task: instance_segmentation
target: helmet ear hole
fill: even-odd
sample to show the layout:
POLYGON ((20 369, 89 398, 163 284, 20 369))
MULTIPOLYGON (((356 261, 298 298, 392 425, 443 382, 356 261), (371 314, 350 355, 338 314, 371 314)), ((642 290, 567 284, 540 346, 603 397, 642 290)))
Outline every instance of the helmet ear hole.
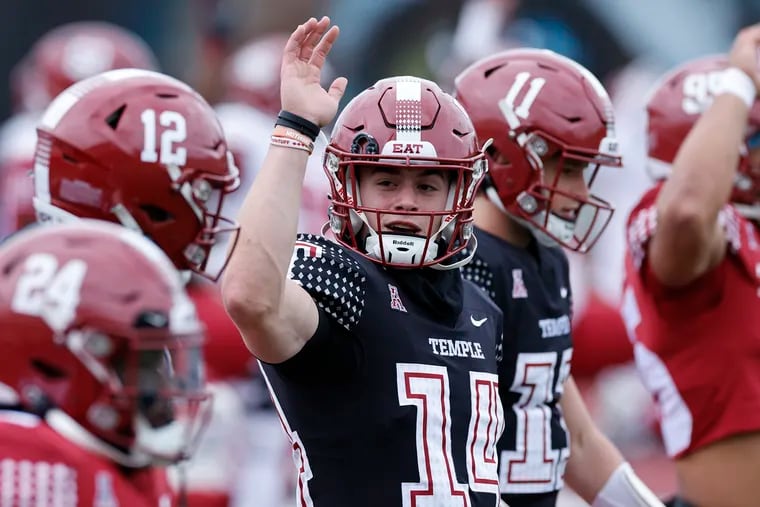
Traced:
POLYGON ((31 359, 31 366, 45 377, 51 380, 59 380, 67 376, 65 372, 61 369, 54 366, 45 361, 38 359, 31 359))
POLYGON ((116 130, 123 114, 126 108, 126 104, 125 104, 115 110, 106 118, 105 122, 112 130, 116 130))
POLYGON ((163 208, 153 205, 141 205, 140 208, 148 217, 149 220, 155 223, 162 223, 174 220, 174 216, 170 212, 163 208))

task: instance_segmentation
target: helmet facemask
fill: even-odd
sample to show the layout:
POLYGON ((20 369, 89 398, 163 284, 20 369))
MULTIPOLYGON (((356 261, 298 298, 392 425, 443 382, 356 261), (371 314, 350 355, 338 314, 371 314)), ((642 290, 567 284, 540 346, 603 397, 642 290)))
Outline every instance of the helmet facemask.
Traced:
POLYGON ((233 159, 232 152, 227 151, 229 171, 228 175, 220 176, 199 170, 182 169, 174 165, 166 166, 172 181, 172 188, 182 196, 197 218, 200 228, 194 239, 184 248, 183 255, 188 268, 195 273, 215 281, 220 277, 237 242, 240 226, 233 220, 222 215, 222 210, 226 196, 240 187, 239 171, 233 159))
MULTIPOLYGON (((99 398, 91 403, 84 417, 86 428, 99 438, 111 445, 124 463, 133 466, 144 466, 148 464, 169 464, 191 457, 210 415, 211 395, 206 389, 201 347, 203 339, 201 335, 170 335, 164 330, 144 330, 131 332, 140 334, 139 338, 135 335, 130 338, 102 333, 88 329, 70 330, 62 338, 66 346, 80 361, 89 373, 103 385, 99 398), (138 346, 126 345, 137 341, 138 346)), ((153 319, 166 317, 160 314, 149 312, 153 319)))
MULTIPOLYGON (((560 140, 544 132, 535 131, 528 134, 513 134, 521 148, 524 160, 518 162, 529 165, 537 174, 530 185, 515 196, 513 203, 505 206, 496 188, 492 186, 485 193, 494 204, 530 230, 538 241, 548 246, 560 245, 570 250, 585 253, 592 248, 610 221, 614 210, 610 203, 590 192, 599 170, 602 166, 619 167, 622 159, 615 152, 614 139, 606 137, 601 141, 599 150, 591 150, 564 145, 560 140), (561 181, 563 172, 582 169, 586 196, 563 190, 561 181), (552 211, 557 199, 574 201, 577 206, 571 218, 552 211), (554 174, 550 181, 544 166, 548 159, 556 159, 554 174)), ((498 171, 508 175, 512 162, 503 158, 496 148, 492 147, 489 151, 489 163, 498 171)))
POLYGON ((345 153, 328 146, 325 162, 325 169, 330 179, 332 190, 332 204, 330 210, 330 227, 341 243, 380 264, 391 267, 432 267, 442 269, 450 269, 457 266, 440 264, 463 249, 472 235, 472 205, 476 189, 486 173, 487 166, 482 152, 468 159, 441 159, 434 156, 435 152, 422 153, 418 156, 378 154, 377 144, 366 132, 356 136, 353 148, 356 153, 345 153), (367 206, 361 199, 359 175, 361 168, 386 168, 392 171, 440 171, 449 184, 445 206, 439 210, 400 210, 383 209, 367 206), (400 224, 405 223, 404 217, 427 217, 423 226, 413 225, 412 220, 392 231, 384 230, 383 223, 390 216, 397 217, 400 224))

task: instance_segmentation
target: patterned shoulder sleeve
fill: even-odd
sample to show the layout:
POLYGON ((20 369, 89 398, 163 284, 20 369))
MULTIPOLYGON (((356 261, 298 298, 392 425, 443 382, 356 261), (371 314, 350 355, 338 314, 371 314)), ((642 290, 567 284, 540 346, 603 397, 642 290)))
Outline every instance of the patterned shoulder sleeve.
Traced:
MULTIPOLYGON (((464 279, 470 281, 489 296, 492 300, 496 300, 496 294, 494 280, 494 274, 489 264, 476 253, 470 262, 460 268, 461 273, 464 279)), ((469 254, 469 247, 465 250, 469 254)))
POLYGON ((289 277, 304 288, 311 296, 323 312, 348 331, 352 330, 360 320, 365 305, 366 285, 367 279, 365 270, 357 260, 352 257, 339 245, 319 236, 308 234, 299 234, 295 244, 289 270, 289 277))

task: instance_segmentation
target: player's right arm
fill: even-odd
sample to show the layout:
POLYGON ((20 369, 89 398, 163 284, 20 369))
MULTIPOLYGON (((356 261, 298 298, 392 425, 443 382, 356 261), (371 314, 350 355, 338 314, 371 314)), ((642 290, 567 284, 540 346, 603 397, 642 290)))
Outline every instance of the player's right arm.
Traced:
MULTIPOLYGON (((295 355, 318 329, 319 315, 315 302, 307 292, 286 277, 295 242, 301 191, 308 155, 304 150, 271 145, 262 166, 239 212, 240 236, 223 278, 222 289, 225 306, 251 352, 265 362, 280 363, 295 355)), ((346 78, 337 78, 327 92, 320 86, 320 73, 326 57, 338 35, 337 26, 330 27, 330 19, 325 17, 318 21, 313 17, 298 27, 289 38, 283 54, 281 96, 283 109, 321 126, 327 124, 334 116, 346 86, 346 78)))
MULTIPOLYGON (((657 228, 649 246, 648 256, 651 269, 660 282, 671 287, 685 286, 718 264, 724 257, 726 250, 724 231, 718 222, 719 211, 729 201, 739 160, 739 147, 743 142, 750 107, 736 94, 724 92, 716 96, 712 105, 704 112, 682 144, 673 164, 672 173, 663 186, 657 200, 657 228)), ((747 81, 736 69, 749 76, 757 91, 760 86, 760 65, 758 53, 760 46, 760 23, 743 30, 737 35, 729 57, 737 81, 747 81)))

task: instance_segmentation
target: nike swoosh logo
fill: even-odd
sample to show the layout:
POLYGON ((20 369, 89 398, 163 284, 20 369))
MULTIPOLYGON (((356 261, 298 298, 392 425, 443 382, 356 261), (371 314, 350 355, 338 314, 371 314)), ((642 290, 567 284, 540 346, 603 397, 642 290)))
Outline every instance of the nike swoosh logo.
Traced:
POLYGON ((471 314, 470 319, 472 324, 476 327, 481 327, 488 319, 489 318, 485 317, 481 319, 476 319, 471 314))

